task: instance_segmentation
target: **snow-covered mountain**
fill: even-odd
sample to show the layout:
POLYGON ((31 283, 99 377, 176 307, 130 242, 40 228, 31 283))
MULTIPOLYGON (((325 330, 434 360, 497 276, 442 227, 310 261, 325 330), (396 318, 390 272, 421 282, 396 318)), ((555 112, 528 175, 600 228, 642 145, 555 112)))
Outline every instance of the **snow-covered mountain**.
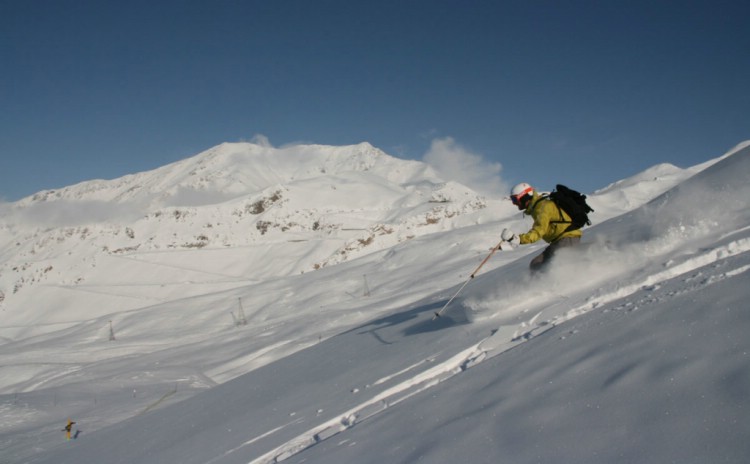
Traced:
POLYGON ((750 218, 750 143, 742 144, 724 156, 685 170, 663 164, 595 192, 588 198, 596 211, 579 250, 564 252, 547 275, 532 281, 525 268, 540 244, 499 251, 451 304, 445 317, 433 322, 431 315, 451 298, 496 243, 503 226, 523 232, 530 224, 506 200, 481 198, 466 187, 442 181, 422 163, 399 161, 365 144, 352 147, 292 147, 280 150, 251 144, 227 144, 158 170, 111 181, 97 181, 28 197, 3 212, 0 284, 3 289, 0 359, 0 454, 10 463, 112 463, 431 462, 745 462, 750 454, 747 438, 749 324, 750 218), (72 417, 80 437, 67 442, 60 429, 72 417), (51 208, 70 212, 50 223, 51 208))
POLYGON ((0 286, 5 298, 0 304, 6 319, 0 335, 10 339, 60 327, 59 323, 136 308, 174 298, 307 272, 349 260, 425 234, 452 229, 462 216, 486 208, 486 200, 466 187, 438 179, 425 163, 395 159, 366 143, 348 147, 300 146, 279 149, 256 144, 222 144, 191 158, 150 171, 108 181, 91 181, 53 191, 41 192, 7 207, 0 221, 0 286), (44 311, 26 309, 37 306, 40 296, 77 308, 75 317, 57 307, 44 311))

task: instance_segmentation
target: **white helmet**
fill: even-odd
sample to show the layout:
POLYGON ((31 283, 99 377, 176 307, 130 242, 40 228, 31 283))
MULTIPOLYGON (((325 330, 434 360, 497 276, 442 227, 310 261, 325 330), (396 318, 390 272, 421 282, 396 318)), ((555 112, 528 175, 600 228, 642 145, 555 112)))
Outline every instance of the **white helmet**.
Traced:
POLYGON ((528 201, 532 198, 534 190, 532 186, 527 183, 519 183, 512 188, 510 197, 512 202, 520 209, 525 209, 528 204, 528 201))

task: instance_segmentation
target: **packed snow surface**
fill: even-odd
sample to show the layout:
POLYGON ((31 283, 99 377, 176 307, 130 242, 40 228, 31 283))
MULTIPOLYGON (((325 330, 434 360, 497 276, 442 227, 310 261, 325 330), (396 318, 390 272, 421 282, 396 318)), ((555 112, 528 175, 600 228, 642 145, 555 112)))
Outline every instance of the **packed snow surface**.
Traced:
POLYGON ((589 194, 594 225, 586 228, 580 248, 561 251, 546 275, 530 277, 527 263, 543 244, 501 248, 472 280, 471 274, 497 243, 504 226, 523 233, 531 223, 503 198, 484 198, 465 186, 439 179, 426 164, 398 160, 367 144, 345 147, 299 146, 280 149, 252 144, 224 144, 181 162, 111 181, 91 181, 2 205, 0 227, 0 454, 2 463, 328 463, 565 462, 588 463, 745 463, 750 459, 750 368, 750 279, 750 143, 744 143, 725 155, 688 169, 663 164, 589 194), (75 422, 71 441, 62 430, 69 419, 75 422), (431 317, 455 295, 442 318, 431 317))

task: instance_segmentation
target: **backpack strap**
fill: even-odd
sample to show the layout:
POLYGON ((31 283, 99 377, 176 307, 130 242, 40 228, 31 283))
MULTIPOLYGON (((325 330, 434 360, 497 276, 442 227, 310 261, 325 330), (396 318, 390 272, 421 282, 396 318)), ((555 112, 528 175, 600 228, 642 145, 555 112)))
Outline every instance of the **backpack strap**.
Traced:
POLYGON ((557 207, 560 220, 556 221, 549 221, 550 223, 557 224, 569 224, 567 228, 561 232, 558 236, 553 239, 550 243, 554 243, 561 239, 563 235, 570 231, 574 226, 572 220, 565 220, 562 208, 553 200, 546 194, 542 197, 545 199, 552 202, 557 207))
POLYGON ((548 194, 543 197, 549 201, 552 201, 555 206, 557 207, 560 220, 556 221, 550 221, 550 223, 567 223, 572 225, 572 219, 570 220, 565 220, 563 211, 561 207, 555 201, 550 198, 548 194))

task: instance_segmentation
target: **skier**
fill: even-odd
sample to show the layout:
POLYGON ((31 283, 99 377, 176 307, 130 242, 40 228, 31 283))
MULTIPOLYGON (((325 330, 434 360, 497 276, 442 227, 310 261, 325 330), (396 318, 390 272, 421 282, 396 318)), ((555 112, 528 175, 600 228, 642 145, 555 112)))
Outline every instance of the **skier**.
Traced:
MULTIPOLYGON (((73 421, 69 419, 67 425, 61 430, 66 432, 66 436, 67 440, 71 440, 71 435, 72 427, 76 422, 73 421)), ((77 438, 78 433, 77 431, 76 436, 77 438)))
POLYGON ((559 248, 575 246, 580 242, 582 234, 580 229, 570 230, 571 220, 570 216, 553 201, 546 196, 541 195, 527 183, 518 183, 511 191, 510 199, 519 209, 533 218, 534 222, 532 228, 527 232, 517 236, 510 230, 506 228, 502 231, 501 240, 514 244, 530 244, 542 239, 550 245, 530 262, 530 268, 533 273, 543 270, 550 262, 554 254, 559 248))

